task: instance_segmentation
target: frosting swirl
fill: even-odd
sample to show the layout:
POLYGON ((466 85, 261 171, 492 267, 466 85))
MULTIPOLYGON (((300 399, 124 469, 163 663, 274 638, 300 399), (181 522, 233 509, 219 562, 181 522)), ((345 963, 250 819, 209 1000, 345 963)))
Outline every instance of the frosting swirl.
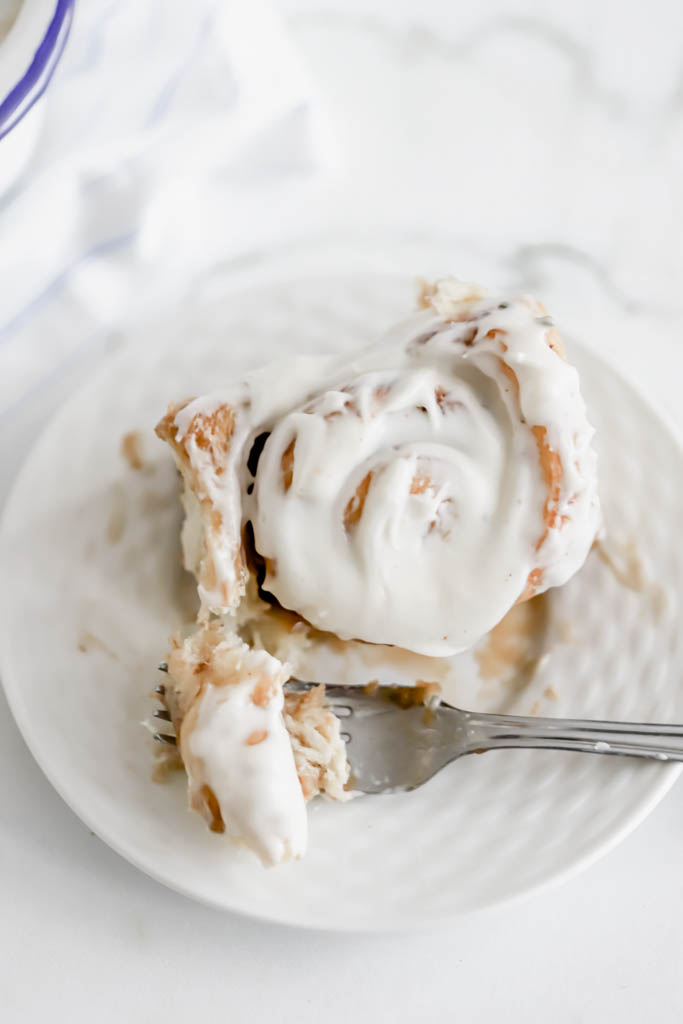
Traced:
POLYGON ((476 288, 450 278, 424 290, 422 311, 388 332, 380 344, 349 359, 309 358, 255 374, 237 387, 191 403, 173 414, 166 432, 192 472, 192 490, 204 507, 202 542, 194 560, 210 571, 199 572, 201 595, 207 608, 223 612, 238 602, 246 574, 239 526, 247 524, 263 570, 262 586, 283 606, 342 638, 398 645, 426 655, 449 655, 469 647, 498 622, 515 602, 567 581, 583 564, 600 524, 595 455, 576 370, 567 363, 559 336, 544 308, 531 299, 488 296, 476 288), (220 423, 229 423, 229 432, 221 443, 220 423))
POLYGON ((345 382, 325 389, 276 421, 259 459, 253 496, 247 507, 257 551, 266 561, 265 589, 319 628, 331 630, 341 637, 402 646, 427 655, 449 655, 467 647, 496 624, 517 600, 566 581, 582 565, 599 525, 594 456, 576 371, 565 362, 550 320, 526 300, 459 299, 448 306, 437 289, 442 312, 429 303, 428 309, 391 333, 390 346, 370 359, 378 368, 350 375, 345 382))

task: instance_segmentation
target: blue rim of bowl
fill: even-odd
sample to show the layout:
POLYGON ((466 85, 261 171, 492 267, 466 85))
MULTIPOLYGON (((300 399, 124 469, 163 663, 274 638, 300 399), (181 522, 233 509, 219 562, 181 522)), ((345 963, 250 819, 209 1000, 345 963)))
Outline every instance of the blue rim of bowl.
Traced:
POLYGON ((57 0, 52 18, 29 66, 22 77, 14 86, 0 104, 0 140, 9 133, 21 120, 45 91, 61 56, 68 37, 73 18, 74 0, 57 0))

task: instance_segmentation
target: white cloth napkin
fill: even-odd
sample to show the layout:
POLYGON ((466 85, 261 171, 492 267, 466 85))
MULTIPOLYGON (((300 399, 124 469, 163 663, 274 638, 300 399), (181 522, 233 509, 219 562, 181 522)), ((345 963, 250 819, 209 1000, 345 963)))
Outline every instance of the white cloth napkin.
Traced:
POLYGON ((210 265, 255 247, 282 240, 293 226, 311 189, 330 163, 332 149, 327 122, 311 84, 273 12, 256 0, 144 0, 80 0, 67 49, 46 97, 46 129, 41 146, 24 180, 0 206, 0 426, 37 390, 46 387, 103 332, 122 329, 139 315, 178 298, 210 265))

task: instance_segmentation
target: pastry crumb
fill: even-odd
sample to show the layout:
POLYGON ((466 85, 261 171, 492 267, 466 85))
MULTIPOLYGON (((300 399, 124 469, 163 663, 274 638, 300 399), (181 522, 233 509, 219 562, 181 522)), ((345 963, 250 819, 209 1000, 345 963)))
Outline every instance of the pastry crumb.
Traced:
POLYGON ((142 437, 139 431, 131 431, 123 435, 121 442, 121 454, 132 470, 138 471, 143 469, 145 465, 142 446, 142 437))
POLYGON ((115 660, 119 660, 118 654, 104 641, 99 637, 88 631, 83 631, 80 635, 77 644, 77 649, 82 653, 88 653, 93 650, 99 650, 115 660))
POLYGON ((404 709, 421 706, 433 707, 439 704, 441 692, 441 686, 437 683, 418 680, 414 686, 400 686, 392 687, 389 694, 390 699, 400 707, 404 709))
POLYGON ((121 540, 126 528, 127 517, 126 496, 122 486, 117 483, 112 490, 112 498, 106 530, 107 541, 111 544, 116 544, 121 540))

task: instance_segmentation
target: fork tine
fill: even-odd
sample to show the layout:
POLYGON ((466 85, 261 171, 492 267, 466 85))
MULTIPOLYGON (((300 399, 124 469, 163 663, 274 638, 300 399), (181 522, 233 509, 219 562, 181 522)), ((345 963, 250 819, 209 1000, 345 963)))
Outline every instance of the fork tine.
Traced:
POLYGON ((177 740, 175 736, 161 733, 156 733, 152 735, 154 740, 168 745, 177 746, 177 740))
MULTIPOLYGON (((403 708, 415 705, 422 706, 428 706, 432 697, 428 694, 424 697, 419 695, 422 686, 406 686, 387 684, 345 685, 324 683, 326 703, 333 706, 341 702, 352 708, 360 702, 371 703, 375 706, 384 701, 389 701, 403 708), (419 699, 404 703, 400 698, 404 695, 417 695, 419 699)), ((285 686, 286 691, 303 693, 321 684, 316 682, 305 682, 295 679, 290 679, 285 686)), ((439 694, 437 702, 441 707, 451 707, 439 694)))
MULTIPOLYGON (((156 731, 153 735, 153 739, 160 743, 171 746, 177 746, 177 739, 175 733, 169 734, 156 731)), ((153 718, 161 722, 167 722, 172 725, 172 719, 168 710, 165 706, 157 709, 153 713, 153 718)), ((166 684, 160 683, 154 688, 154 692, 163 702, 166 692, 166 684)), ((165 673, 168 673, 168 665, 166 661, 158 665, 158 670, 165 673)))
POLYGON ((364 695, 364 686, 347 686, 336 684, 325 684, 325 696, 331 701, 337 701, 342 700, 349 701, 364 695))
MULTIPOLYGON (((363 687, 358 686, 350 687, 334 684, 325 684, 325 703, 339 718, 350 717, 353 713, 352 701, 363 695, 363 687)), ((285 685, 285 692, 294 693, 305 693, 322 684, 314 682, 304 682, 291 678, 285 685)))
POLYGON ((291 677, 285 684, 285 691, 292 693, 304 693, 319 685, 314 682, 305 682, 291 677))
POLYGON ((290 679, 285 685, 286 692, 297 693, 304 693, 321 685, 325 685, 325 695, 328 701, 344 700, 348 701, 364 694, 364 686, 346 686, 338 684, 323 684, 316 682, 306 682, 296 679, 290 679))

